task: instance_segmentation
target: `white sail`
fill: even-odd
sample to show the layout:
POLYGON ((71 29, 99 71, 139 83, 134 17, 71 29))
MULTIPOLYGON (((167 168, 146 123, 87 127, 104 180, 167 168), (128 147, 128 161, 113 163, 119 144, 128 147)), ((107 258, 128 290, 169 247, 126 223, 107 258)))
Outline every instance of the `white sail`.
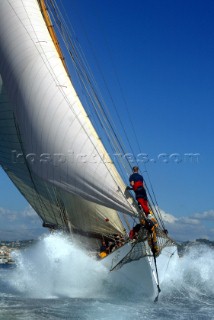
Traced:
POLYGON ((1 91, 0 132, 2 138, 1 163, 6 172, 42 218, 45 221, 62 226, 69 221, 71 227, 85 231, 96 232, 109 232, 122 231, 123 227, 118 216, 117 211, 136 215, 136 211, 124 195, 125 185, 91 123, 74 89, 51 38, 36 0, 1 0, 0 5, 0 72, 3 84, 1 91), (110 222, 103 223, 107 217, 110 222))
POLYGON ((175 253, 174 243, 161 228, 154 225, 154 219, 144 221, 140 227, 134 239, 113 237, 113 233, 125 233, 124 226, 118 213, 123 213, 138 216, 132 197, 126 198, 124 192, 126 187, 115 166, 98 136, 83 107, 73 86, 61 59, 59 51, 55 45, 42 15, 40 5, 45 2, 34 0, 0 0, 0 164, 19 190, 36 211, 46 225, 73 232, 88 237, 87 242, 89 248, 97 250, 100 244, 97 238, 102 238, 110 242, 115 239, 115 244, 104 254, 111 253, 100 262, 114 273, 115 280, 129 281, 130 285, 143 287, 147 295, 156 295, 156 301, 160 292, 158 270, 165 270, 169 264, 169 260, 175 253))

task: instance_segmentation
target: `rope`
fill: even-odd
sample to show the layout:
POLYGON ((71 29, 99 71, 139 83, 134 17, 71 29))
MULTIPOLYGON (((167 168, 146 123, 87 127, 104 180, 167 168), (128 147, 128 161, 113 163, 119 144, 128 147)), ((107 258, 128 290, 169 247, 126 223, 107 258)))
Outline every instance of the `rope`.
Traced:
POLYGON ((159 294, 161 291, 159 283, 159 278, 157 266, 155 251, 154 243, 152 234, 151 236, 152 250, 152 252, 154 261, 156 274, 157 280, 157 288, 158 292, 156 297, 154 301, 155 302, 159 301, 158 300, 159 294))
MULTIPOLYGON (((97 115, 99 118, 102 126, 108 134, 107 135, 109 139, 110 144, 116 152, 121 152, 125 154, 124 147, 116 132, 112 123, 108 118, 106 111, 103 107, 102 103, 102 99, 99 98, 97 93, 94 88, 94 82, 92 77, 90 77, 90 71, 86 64, 84 64, 84 61, 81 61, 81 55, 79 59, 78 51, 75 41, 73 43, 69 37, 67 41, 65 37, 66 33, 66 28, 63 30, 64 26, 56 12, 54 4, 55 1, 51 1, 51 4, 56 14, 58 21, 57 25, 59 26, 59 30, 63 39, 64 39, 66 45, 68 48, 68 44, 71 44, 72 52, 69 49, 69 53, 76 69, 79 75, 79 79, 84 86, 91 100, 97 115), (86 89, 88 84, 90 90, 86 89), (101 114, 97 111, 100 110, 101 114), (86 71, 89 70, 89 73, 86 71)), ((128 163, 128 167, 131 168, 131 165, 127 158, 123 162, 123 159, 118 159, 118 162, 121 163, 127 174, 127 166, 125 162, 128 163)), ((134 212, 134 211, 131 205, 124 195, 123 190, 119 189, 119 190, 125 199, 129 206, 131 211, 134 212)), ((115 178, 112 174, 109 168, 105 162, 106 168, 112 177, 116 185, 119 186, 115 178)), ((80 124, 88 136, 89 139, 91 140, 85 129, 79 120, 78 117, 71 108, 75 116, 78 120, 80 124)), ((68 103, 70 106, 70 104, 64 92, 60 86, 59 89, 68 103)), ((102 157, 93 142, 92 143, 94 148, 102 160, 102 157)), ((52 72, 52 76, 55 82, 58 84, 58 82, 54 74, 52 72)), ((113 100, 112 95, 111 97, 112 102, 115 109, 115 104, 113 100)), ((46 65, 49 63, 42 57, 43 60, 46 65)), ((50 74, 51 72, 50 68, 49 70, 50 74)), ((109 88, 108 90, 110 95, 109 88)))
MULTIPOLYGON (((64 20, 56 3, 54 4, 52 0, 51 3, 55 14, 59 22, 55 20, 60 30, 61 35, 64 41, 71 56, 72 60, 75 64, 76 69, 79 74, 81 82, 87 91, 87 85, 85 81, 89 83, 90 88, 92 91, 92 97, 88 91, 90 99, 95 98, 95 103, 92 101, 96 115, 107 135, 109 137, 108 140, 111 146, 114 144, 115 151, 117 152, 121 150, 123 154, 125 154, 124 149, 121 142, 118 138, 118 134, 115 133, 112 122, 109 121, 106 111, 103 107, 101 101, 92 86, 97 87, 92 75, 89 76, 90 72, 89 68, 86 61, 84 61, 84 56, 80 48, 76 44, 77 40, 74 36, 73 43, 71 39, 73 36, 67 29, 60 20, 60 19, 64 20), (104 118, 102 119, 100 114, 97 109, 97 106, 102 113, 104 118), (65 30, 68 34, 68 40, 65 36, 65 32, 62 31, 65 30), (72 53, 69 49, 69 42, 73 50, 72 53), (59 15, 56 11, 55 7, 58 9, 59 15), (84 71, 88 69, 88 74, 84 71), (79 59, 78 53, 80 53, 80 57, 79 59)), ((149 190, 145 184, 150 200, 153 205, 153 209, 156 213, 156 216, 159 222, 163 229, 165 229, 164 223, 161 217, 157 201, 151 181, 149 175, 148 171, 146 170, 152 192, 152 196, 149 190)), ((115 103, 106 82, 99 64, 95 58, 96 64, 97 64, 111 101, 116 113, 127 140, 130 148, 134 155, 133 149, 118 113, 115 103)), ((125 107, 126 111, 129 116, 130 123, 135 137, 135 141, 137 142, 139 150, 140 152, 140 146, 129 111, 127 107, 127 103, 123 94, 121 86, 117 74, 116 78, 120 88, 124 102, 125 107)), ((128 175, 128 170, 124 162, 119 160, 119 166, 122 162, 122 165, 126 172, 126 175, 128 175)), ((94 51, 89 40, 88 35, 87 37, 88 41, 95 57, 96 58, 94 51)), ((132 167, 129 161, 127 161, 129 169, 132 167)), ((86 29, 85 31, 86 35, 87 35, 86 29)))
MULTIPOLYGON (((89 75, 86 74, 86 79, 91 87, 93 93, 96 99, 95 104, 96 105, 100 107, 106 117, 106 121, 107 121, 110 127, 110 132, 113 132, 114 138, 118 141, 119 147, 122 151, 124 153, 125 151, 121 148, 123 148, 122 145, 118 139, 116 134, 111 123, 109 121, 106 114, 104 109, 103 109, 98 97, 94 89, 90 80, 89 75)), ((83 126, 80 121, 79 122, 80 124, 87 135, 88 137, 91 141, 93 145, 95 150, 96 150, 102 160, 102 157, 99 152, 99 151, 96 147, 88 134, 86 130, 83 126)), ((126 201, 130 208, 134 215, 134 211, 131 205, 125 196, 123 190, 119 189, 122 195, 126 201)), ((115 182, 117 186, 118 186, 117 182, 111 172, 107 166, 105 162, 104 163, 104 164, 115 182)), ((59 91, 60 89, 65 99, 68 103, 70 106, 70 103, 67 98, 65 94, 59 86, 59 91)), ((80 73, 80 80, 84 83, 82 78, 80 73)), ((75 115, 77 118, 79 120, 77 116, 76 113, 75 115)), ((73 113, 75 112, 72 109, 73 113)), ((131 167, 130 163, 129 166, 131 167)), ((55 76, 53 75, 52 75, 53 77, 55 76)), ((61 25, 62 27, 62 22, 61 25)), ((73 55, 72 57, 74 58, 73 55)), ((81 69, 80 71, 82 72, 81 69)), ((108 130, 109 132, 109 127, 108 130)), ((76 63, 75 64, 76 66, 76 63)), ((118 149, 117 150, 118 152, 118 149)))
POLYGON ((110 269, 110 272, 114 270, 118 267, 118 265, 122 264, 123 262, 127 257, 128 256, 129 256, 132 251, 133 251, 135 247, 138 243, 137 241, 135 244, 134 242, 134 244, 130 250, 123 258, 123 259, 120 260, 114 267, 110 269))
MULTIPOLYGON (((129 111, 127 102, 120 83, 112 57, 108 45, 107 45, 107 49, 108 49, 111 60, 113 66, 113 70, 115 74, 115 77, 117 81, 121 94, 124 104, 126 113, 128 114, 129 120, 135 139, 134 141, 136 142, 140 153, 142 151, 141 150, 138 137, 137 138, 136 130, 135 130, 131 115, 129 111)), ((97 61, 95 52, 94 51, 88 36, 87 33, 86 29, 84 28, 85 33, 88 41, 95 57, 95 60, 98 66, 99 70, 101 74, 108 93, 112 102, 112 104, 116 112, 119 122, 120 123, 123 130, 125 136, 128 142, 130 148, 133 154, 134 154, 133 149, 130 142, 127 134, 125 130, 118 112, 114 101, 109 89, 106 81, 104 77, 101 69, 100 66, 97 61)), ((159 207, 157 201, 151 181, 149 175, 148 171, 146 170, 149 181, 154 199, 154 201, 152 200, 154 207, 160 222, 163 228, 164 230, 165 228, 159 209, 159 207)), ((81 26, 84 26, 83 22, 81 26)), ((150 197, 152 199, 151 194, 150 197)), ((107 41, 105 41, 106 43, 107 44, 107 41)))
MULTIPOLYGON (((123 145, 122 140, 118 138, 118 133, 116 134, 115 126, 112 121, 109 120, 110 116, 111 115, 107 114, 108 110, 106 107, 104 108, 105 103, 101 96, 99 92, 100 99, 98 96, 98 88, 96 83, 84 57, 82 53, 80 48, 78 48, 76 38, 71 35, 67 29, 60 20, 61 19, 64 20, 58 8, 60 18, 59 18, 55 8, 53 8, 54 12, 57 16, 58 21, 60 21, 60 27, 53 15, 53 18, 56 22, 59 31, 64 42, 71 57, 77 72, 78 76, 88 95, 94 108, 95 113, 98 119, 108 138, 108 140, 111 146, 114 146, 114 152, 119 153, 125 154, 124 146, 123 145), (67 31, 67 35, 65 34, 67 31)), ((126 171, 128 170, 126 164, 125 166, 124 161, 120 161, 122 165, 126 171)), ((128 162, 128 166, 131 167, 129 163, 128 162)), ((56 8, 58 6, 55 4, 56 8)), ((53 7, 53 0, 52 5, 53 7)))
POLYGON ((167 271, 169 266, 170 260, 177 250, 176 248, 175 250, 170 256, 168 260, 167 266, 165 271, 164 274, 165 275, 167 271))

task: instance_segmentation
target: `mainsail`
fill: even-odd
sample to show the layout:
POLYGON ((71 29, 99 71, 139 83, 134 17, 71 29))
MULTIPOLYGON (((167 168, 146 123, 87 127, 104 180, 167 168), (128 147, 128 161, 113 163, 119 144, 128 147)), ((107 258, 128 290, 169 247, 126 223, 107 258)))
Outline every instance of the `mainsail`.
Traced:
POLYGON ((127 199, 124 195, 125 185, 122 179, 93 126, 79 99, 51 37, 43 17, 37 0, 1 0, 0 5, 0 136, 0 163, 7 174, 45 223, 49 223, 65 229, 97 234, 106 233, 124 232, 124 227, 118 214, 120 212, 131 215, 138 215, 131 198, 127 199))

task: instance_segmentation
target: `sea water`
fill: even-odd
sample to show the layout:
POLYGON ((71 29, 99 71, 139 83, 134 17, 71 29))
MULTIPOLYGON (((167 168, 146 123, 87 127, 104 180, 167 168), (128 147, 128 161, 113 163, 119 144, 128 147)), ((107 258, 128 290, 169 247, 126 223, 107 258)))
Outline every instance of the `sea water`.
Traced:
POLYGON ((97 319, 127 320, 140 319, 195 319, 214 319, 214 250, 205 244, 189 248, 181 258, 175 258, 170 261, 161 279, 161 291, 158 302, 156 303, 138 294, 138 290, 130 291, 130 288, 126 287, 126 283, 119 285, 112 282, 108 272, 96 259, 89 257, 87 252, 80 248, 74 241, 62 235, 50 235, 40 240, 36 245, 16 252, 14 257, 17 263, 16 269, 0 270, 0 319, 8 320, 17 319, 35 320, 44 319, 86 319, 90 320, 97 319))

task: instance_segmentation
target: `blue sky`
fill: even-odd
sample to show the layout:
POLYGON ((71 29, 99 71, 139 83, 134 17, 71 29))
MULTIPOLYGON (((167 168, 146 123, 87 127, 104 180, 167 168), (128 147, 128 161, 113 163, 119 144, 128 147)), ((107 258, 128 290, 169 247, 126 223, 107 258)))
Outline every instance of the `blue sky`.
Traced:
MULTIPOLYGON (((121 135, 125 139, 123 130, 119 124, 118 117, 106 91, 110 91, 118 113, 136 154, 140 152, 147 154, 149 161, 142 168, 146 180, 148 171, 160 208, 166 213, 165 218, 172 236, 177 239, 182 240, 204 237, 214 239, 213 169, 214 151, 213 144, 214 128, 213 123, 214 89, 214 5, 213 1, 172 0, 154 1, 115 1, 111 0, 105 1, 96 0, 68 1, 63 0, 64 6, 80 43, 102 92, 109 106, 110 111, 121 135), (138 140, 137 144, 131 125, 133 123, 138 140), (195 154, 192 161, 185 154, 195 154)), ((27 203, 18 193, 1 170, 0 175, 0 214, 1 230, 12 226, 10 219, 7 226, 2 224, 3 211, 7 212, 7 217, 13 216, 14 228, 18 228, 20 214, 23 229, 36 230, 41 223, 28 207, 27 203)))

